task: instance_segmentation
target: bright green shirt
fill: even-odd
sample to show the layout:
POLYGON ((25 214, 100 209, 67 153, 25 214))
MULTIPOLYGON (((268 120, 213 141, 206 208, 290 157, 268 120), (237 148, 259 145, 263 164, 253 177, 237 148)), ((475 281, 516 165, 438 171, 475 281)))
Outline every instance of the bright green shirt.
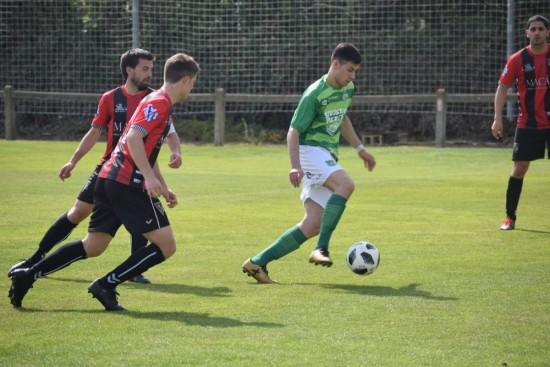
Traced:
POLYGON ((352 100, 354 88, 353 81, 341 88, 335 88, 329 85, 326 81, 326 75, 325 75, 308 87, 302 96, 292 118, 290 126, 300 131, 299 144, 304 145, 324 147, 332 153, 336 160, 338 160, 338 152, 342 121, 352 100))

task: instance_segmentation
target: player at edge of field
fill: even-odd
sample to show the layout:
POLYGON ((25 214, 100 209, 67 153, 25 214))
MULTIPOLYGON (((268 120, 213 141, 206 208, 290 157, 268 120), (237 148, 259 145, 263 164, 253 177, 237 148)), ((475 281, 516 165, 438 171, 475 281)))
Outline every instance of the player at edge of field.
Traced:
POLYGON ((506 219, 500 225, 500 230, 514 230, 516 223, 516 213, 522 191, 524 178, 532 161, 544 158, 546 148, 548 151, 548 158, 550 158, 550 44, 546 41, 550 36, 549 23, 548 19, 541 15, 536 15, 529 18, 526 24, 526 36, 529 40, 529 45, 510 56, 500 77, 494 100, 494 121, 492 125, 492 134, 495 139, 500 139, 503 135, 503 122, 502 112, 507 99, 508 89, 516 82, 519 99, 519 113, 516 125, 512 157, 513 165, 508 182, 505 201, 506 219))
MULTIPOLYGON (((93 209, 93 192, 99 171, 114 149, 127 123, 132 116, 141 99, 153 91, 149 86, 153 71, 155 56, 147 50, 135 48, 127 51, 120 57, 120 68, 125 84, 104 93, 100 99, 97 111, 89 130, 81 140, 77 148, 68 162, 59 170, 58 177, 62 180, 69 178, 76 165, 94 146, 100 138, 103 132, 107 132, 107 140, 106 149, 98 164, 81 190, 72 208, 58 218, 46 232, 33 255, 11 267, 8 272, 8 278, 16 268, 28 268, 40 261, 53 247, 68 237, 75 227, 90 215, 93 209)), ((179 168, 182 162, 181 158, 180 141, 178 135, 172 126, 166 141, 172 152, 170 157, 169 168, 179 168)), ((139 233, 131 235, 131 251, 134 252, 147 245, 147 240, 139 233)), ((131 280, 143 284, 150 283, 149 279, 140 273, 131 280)))
POLYGON ((373 170, 376 163, 374 157, 366 151, 355 131, 351 121, 346 114, 354 91, 354 80, 362 58, 360 51, 350 43, 339 43, 332 53, 328 73, 308 87, 302 96, 292 118, 287 136, 287 142, 291 168, 289 178, 291 185, 297 188, 304 179, 301 196, 305 214, 300 223, 284 232, 276 241, 255 256, 246 260, 242 266, 243 272, 254 278, 260 283, 268 284, 277 283, 268 276, 267 264, 296 250, 308 239, 319 235, 317 244, 309 257, 309 263, 331 267, 333 263, 329 256, 329 241, 346 207, 347 202, 354 190, 354 183, 343 168, 337 163, 340 134, 353 146, 369 171, 373 170))
POLYGON ((118 266, 101 278, 97 279, 89 285, 88 290, 108 311, 120 311, 126 309, 118 303, 116 287, 171 257, 176 252, 176 242, 167 215, 158 197, 162 196, 170 209, 177 205, 177 197, 168 187, 161 173, 157 159, 159 152, 170 129, 171 122, 170 115, 173 105, 187 99, 193 88, 200 69, 199 65, 191 56, 181 53, 167 59, 164 69, 164 82, 161 88, 151 93, 142 100, 127 125, 116 148, 100 170, 94 192, 94 207, 86 237, 82 240, 67 243, 28 269, 22 268, 14 270, 11 277, 12 282, 9 292, 10 301, 15 308, 22 307, 22 301, 27 292, 39 278, 58 271, 77 261, 101 255, 107 247, 122 224, 132 233, 141 233, 151 243, 133 253, 118 266))

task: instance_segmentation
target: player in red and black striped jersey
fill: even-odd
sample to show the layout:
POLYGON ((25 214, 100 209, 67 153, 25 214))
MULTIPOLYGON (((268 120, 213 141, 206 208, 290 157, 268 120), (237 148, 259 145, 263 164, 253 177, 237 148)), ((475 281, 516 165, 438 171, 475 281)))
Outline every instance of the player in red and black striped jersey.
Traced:
POLYGON ((99 174, 99 178, 107 178, 131 186, 145 189, 145 185, 142 173, 130 153, 127 139, 130 129, 136 129, 143 133, 145 137, 143 138, 144 148, 150 165, 154 166, 163 142, 171 126, 169 117, 172 106, 172 102, 165 90, 161 89, 145 97, 136 113, 132 118, 132 124, 128 126, 119 142, 118 146, 114 149, 110 160, 107 161, 99 174), (158 128, 157 124, 164 124, 158 128))
POLYGON ((515 226, 517 209, 523 185, 523 180, 528 170, 531 161, 544 158, 545 150, 548 149, 548 158, 550 158, 550 45, 546 40, 550 36, 549 23, 548 19, 540 15, 535 15, 527 20, 526 35, 530 42, 528 46, 515 53, 509 58, 500 78, 494 101, 495 113, 492 129, 492 133, 495 139, 501 139, 503 132, 502 112, 506 101, 508 89, 516 83, 519 97, 519 114, 515 134, 512 159, 514 163, 508 183, 506 195, 506 220, 500 225, 500 230, 513 230, 515 226))
MULTIPOLYGON (((75 227, 92 213, 93 207, 93 192, 99 171, 118 143, 126 125, 142 99, 154 90, 149 85, 152 75, 155 56, 147 50, 134 48, 121 55, 119 68, 126 83, 103 94, 99 102, 97 112, 92 122, 90 129, 82 139, 79 145, 69 161, 60 170, 58 176, 62 181, 70 177, 72 171, 81 158, 87 154, 98 141, 104 132, 107 136, 107 142, 105 151, 98 164, 81 190, 72 208, 58 218, 45 234, 40 242, 37 251, 27 259, 12 266, 8 272, 9 277, 16 268, 27 268, 37 263, 57 244, 68 237, 75 227)), ((173 168, 181 167, 181 159, 180 140, 173 127, 166 141, 172 152, 170 159, 169 166, 173 168)), ((147 245, 147 240, 139 233, 131 236, 131 251, 134 252, 147 245)), ((141 283, 150 283, 149 279, 141 274, 137 276, 132 280, 141 283)))
POLYGON ((167 259, 175 253, 176 249, 175 239, 166 213, 158 197, 163 196, 170 208, 177 206, 177 197, 167 186, 161 173, 156 159, 159 151, 170 129, 170 112, 173 104, 187 99, 193 88, 200 69, 198 63, 191 57, 185 54, 176 54, 166 61, 164 72, 164 83, 161 89, 152 93, 141 101, 109 159, 102 167, 94 191, 94 207, 87 234, 83 240, 67 243, 28 269, 17 269, 11 274, 12 285, 9 291, 10 301, 14 307, 21 307, 23 298, 36 280, 66 267, 79 260, 97 256, 104 252, 122 224, 132 233, 141 233, 151 244, 133 253, 122 263, 103 277, 96 280, 88 287, 88 291, 109 311, 126 310, 118 304, 116 287, 121 283, 130 279, 167 259))

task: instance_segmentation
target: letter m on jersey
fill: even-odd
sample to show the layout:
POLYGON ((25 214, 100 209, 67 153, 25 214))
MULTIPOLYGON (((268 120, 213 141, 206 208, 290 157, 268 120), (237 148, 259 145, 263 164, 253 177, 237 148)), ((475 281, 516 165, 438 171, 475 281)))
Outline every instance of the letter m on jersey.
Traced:
POLYGON ((143 111, 146 122, 149 122, 156 119, 158 116, 158 111, 153 108, 152 104, 149 104, 143 111))

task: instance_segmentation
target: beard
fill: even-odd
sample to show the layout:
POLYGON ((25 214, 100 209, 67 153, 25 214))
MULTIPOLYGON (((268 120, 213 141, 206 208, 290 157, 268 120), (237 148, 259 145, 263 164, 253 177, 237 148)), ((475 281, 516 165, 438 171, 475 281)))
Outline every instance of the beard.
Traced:
POLYGON ((138 80, 134 78, 131 81, 136 87, 139 91, 145 91, 149 86, 149 80, 138 80))

